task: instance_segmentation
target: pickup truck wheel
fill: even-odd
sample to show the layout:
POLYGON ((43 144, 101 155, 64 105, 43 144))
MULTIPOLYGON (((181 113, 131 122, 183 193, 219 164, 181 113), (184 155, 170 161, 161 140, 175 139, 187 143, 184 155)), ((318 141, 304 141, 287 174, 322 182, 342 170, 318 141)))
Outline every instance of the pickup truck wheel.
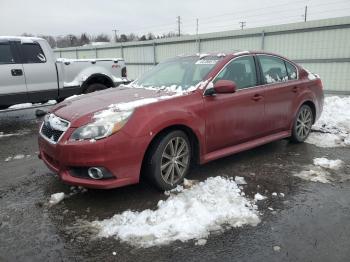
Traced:
POLYGON ((104 85, 99 83, 96 83, 89 85, 84 91, 83 93, 85 94, 90 93, 97 91, 102 90, 107 88, 108 87, 104 85))
POLYGON ((191 158, 191 148, 189 140, 186 134, 183 131, 175 130, 156 140, 148 154, 147 171, 148 176, 158 189, 163 190, 169 190, 174 188, 181 183, 189 171, 191 158))

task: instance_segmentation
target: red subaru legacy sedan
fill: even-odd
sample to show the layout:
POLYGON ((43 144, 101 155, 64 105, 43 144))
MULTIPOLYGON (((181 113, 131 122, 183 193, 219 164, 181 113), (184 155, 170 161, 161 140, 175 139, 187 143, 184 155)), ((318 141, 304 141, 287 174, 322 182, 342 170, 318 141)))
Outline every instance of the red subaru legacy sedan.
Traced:
POLYGON ((39 141, 40 157, 50 169, 57 173, 65 183, 87 187, 106 189, 138 183, 141 175, 146 176, 160 189, 169 190, 181 183, 189 171, 190 165, 197 162, 201 164, 279 139, 288 138, 294 142, 303 142, 309 134, 312 125, 320 116, 323 106, 323 88, 320 78, 285 58, 271 53, 245 51, 231 54, 202 54, 176 57, 159 64, 140 78, 128 85, 76 97, 56 105, 45 117, 40 129, 39 141))

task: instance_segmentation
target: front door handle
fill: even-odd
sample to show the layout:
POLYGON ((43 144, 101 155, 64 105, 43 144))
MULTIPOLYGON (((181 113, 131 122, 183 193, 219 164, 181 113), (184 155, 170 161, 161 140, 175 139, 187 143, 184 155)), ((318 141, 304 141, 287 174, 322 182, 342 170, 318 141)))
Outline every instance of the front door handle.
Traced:
POLYGON ((252 98, 252 100, 257 101, 259 101, 263 99, 263 96, 258 94, 255 94, 252 98))
POLYGON ((11 72, 12 76, 22 76, 23 74, 23 73, 22 69, 12 69, 11 72))

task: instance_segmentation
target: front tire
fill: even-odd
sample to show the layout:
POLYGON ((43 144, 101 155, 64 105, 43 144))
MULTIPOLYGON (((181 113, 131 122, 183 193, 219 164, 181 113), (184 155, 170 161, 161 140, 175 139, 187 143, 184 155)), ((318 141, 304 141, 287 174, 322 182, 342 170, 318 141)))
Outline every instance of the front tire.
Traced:
POLYGON ((148 153, 146 165, 148 177, 159 190, 169 190, 174 188, 183 182, 183 180, 189 171, 191 162, 191 145, 187 136, 183 131, 177 130, 169 133, 157 139, 148 153))
POLYGON ((298 112, 294 121, 292 132, 291 141, 297 143, 301 143, 305 141, 309 135, 311 131, 311 127, 313 123, 314 119, 314 115, 312 110, 310 106, 309 106, 305 104, 303 105, 302 105, 298 111, 298 112))

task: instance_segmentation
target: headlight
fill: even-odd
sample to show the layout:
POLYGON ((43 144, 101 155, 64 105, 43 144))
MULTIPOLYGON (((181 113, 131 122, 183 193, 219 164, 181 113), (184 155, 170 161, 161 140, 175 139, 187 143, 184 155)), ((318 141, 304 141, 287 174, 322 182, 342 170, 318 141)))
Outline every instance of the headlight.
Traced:
POLYGON ((98 140, 109 136, 120 130, 126 123, 130 117, 133 111, 127 111, 115 112, 111 109, 107 109, 98 113, 93 116, 94 122, 81 127, 75 130, 72 134, 70 140, 88 140, 93 139, 98 140))

